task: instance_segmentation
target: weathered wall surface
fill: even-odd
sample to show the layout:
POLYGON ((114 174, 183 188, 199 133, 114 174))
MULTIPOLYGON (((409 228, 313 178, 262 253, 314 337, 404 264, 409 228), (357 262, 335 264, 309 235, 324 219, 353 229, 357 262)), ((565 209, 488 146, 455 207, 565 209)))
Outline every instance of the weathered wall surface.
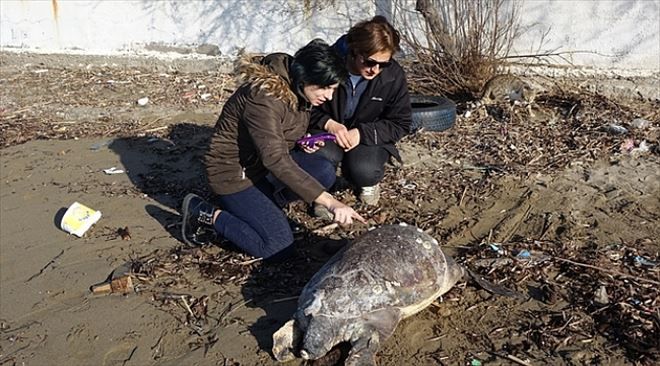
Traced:
POLYGON ((523 22, 529 28, 516 45, 518 54, 546 52, 562 54, 552 59, 558 62, 564 61, 581 65, 623 68, 635 68, 660 71, 660 1, 656 0, 553 0, 528 0, 523 3, 521 14, 523 22))
POLYGON ((80 0, 76 1, 56 0, 1 0, 0 5, 0 37, 2 48, 19 48, 44 52, 80 51, 85 53, 108 54, 124 51, 139 51, 150 45, 186 46, 208 44, 217 45, 222 53, 229 54, 242 47, 258 52, 281 51, 294 51, 315 37, 331 40, 347 29, 353 17, 362 18, 374 13, 374 3, 343 0, 337 1, 334 8, 320 10, 315 1, 285 0, 211 0, 207 1, 101 0, 80 0))
MULTIPOLYGON (((242 47, 258 52, 284 51, 293 52, 312 38, 321 37, 331 42, 357 21, 377 13, 390 14, 400 12, 414 13, 415 0, 380 0, 364 1, 342 0, 287 0, 129 1, 1 0, 0 5, 0 46, 6 50, 16 49, 40 52, 73 52, 102 55, 150 50, 170 51, 182 46, 212 45, 223 54, 230 55, 242 47)), ((552 61, 587 66, 655 71, 660 70, 660 0, 510 0, 522 5, 522 25, 528 29, 515 45, 516 52, 522 54, 546 52, 559 53, 552 61)), ((205 53, 215 55, 214 47, 204 47, 205 53)))

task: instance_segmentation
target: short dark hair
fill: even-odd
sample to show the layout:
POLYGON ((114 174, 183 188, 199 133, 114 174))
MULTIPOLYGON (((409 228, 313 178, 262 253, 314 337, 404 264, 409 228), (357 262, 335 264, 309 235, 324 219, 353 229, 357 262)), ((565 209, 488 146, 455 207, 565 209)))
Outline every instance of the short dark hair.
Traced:
POLYGON ((320 39, 314 39, 295 53, 293 61, 290 68, 293 81, 295 86, 301 88, 307 85, 316 85, 325 87, 342 82, 347 76, 347 72, 344 62, 336 50, 320 39))

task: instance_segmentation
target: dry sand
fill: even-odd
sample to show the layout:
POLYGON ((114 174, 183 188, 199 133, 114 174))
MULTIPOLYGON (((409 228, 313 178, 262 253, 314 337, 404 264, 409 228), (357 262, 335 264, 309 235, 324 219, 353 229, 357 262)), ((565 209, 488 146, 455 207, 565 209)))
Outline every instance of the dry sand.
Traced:
MULTIPOLYGON (((270 353, 272 333, 292 315, 298 291, 327 258, 317 247, 323 239, 309 233, 324 224, 308 216, 302 205, 293 205, 289 211, 308 231, 297 238, 298 255, 285 264, 265 265, 224 245, 194 250, 185 249, 180 241, 178 205, 185 192, 206 193, 200 160, 209 132, 231 87, 222 76, 209 70, 190 74, 179 72, 164 78, 157 67, 133 66, 79 68, 75 66, 39 64, 39 59, 2 53, 2 134, 0 200, 0 365, 276 365, 270 353), (136 293, 94 296, 89 286, 104 281, 114 269, 130 259, 140 264, 136 293), (58 227, 61 213, 75 200, 102 212, 102 218, 82 239, 67 234, 58 227), (135 106, 135 100, 148 95, 153 101, 146 109, 135 106), (125 174, 107 175, 102 170, 112 167, 126 170, 125 174), (127 227, 131 236, 122 238, 118 230, 127 227), (109 87, 108 79, 129 82, 109 87), (200 97, 208 90, 212 99, 200 97)), ((534 365, 583 364, 651 364, 657 361, 660 323, 659 274, 658 266, 634 266, 632 254, 657 262, 660 248, 660 158, 654 152, 633 156, 606 149, 603 156, 524 174, 498 174, 478 164, 429 146, 446 144, 464 132, 460 120, 454 131, 409 138, 401 145, 406 165, 399 169, 390 168, 383 189, 383 207, 379 210, 360 208, 374 223, 409 221, 430 230, 452 254, 503 284, 533 294, 529 302, 493 297, 473 285, 462 283, 424 312, 402 322, 378 355, 381 365, 463 365, 477 359, 493 366, 528 360, 534 365), (551 265, 522 265, 511 257, 523 247, 579 263, 550 259, 551 265), (609 306, 593 305, 593 291, 604 284, 611 298, 609 306), (509 258, 505 268, 479 267, 480 259, 509 258), (637 320, 634 331, 619 333, 615 329, 630 330, 618 315, 637 320), (507 250, 501 257, 491 251, 491 242, 507 250), (460 185, 442 186, 443 182, 464 182, 460 185), (597 314, 611 314, 609 321, 597 314)), ((655 113, 645 137, 657 144, 658 119, 655 113)), ((333 233, 329 238, 351 238, 363 228, 333 233)), ((352 202, 351 192, 344 192, 341 199, 352 202)))

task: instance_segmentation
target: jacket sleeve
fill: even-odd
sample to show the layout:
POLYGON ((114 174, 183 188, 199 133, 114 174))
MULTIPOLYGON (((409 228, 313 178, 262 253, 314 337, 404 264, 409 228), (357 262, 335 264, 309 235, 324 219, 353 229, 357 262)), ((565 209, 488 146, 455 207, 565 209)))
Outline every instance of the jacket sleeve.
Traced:
POLYGON ((385 109, 375 121, 360 121, 358 127, 362 144, 369 145, 394 144, 409 133, 410 128, 412 121, 412 112, 405 74, 402 68, 397 67, 394 80, 385 109))
POLYGON ((324 191, 324 187, 310 175, 301 168, 292 158, 289 152, 289 147, 282 129, 282 119, 286 114, 286 107, 284 103, 261 92, 256 92, 247 100, 243 116, 243 121, 253 141, 263 166, 290 189, 308 203, 312 202, 324 191))
MULTIPOLYGON (((320 106, 312 108, 309 127, 310 130, 325 130, 324 127, 330 118, 339 122, 340 120, 339 116, 332 118, 337 112, 333 113, 333 104, 336 109, 336 102, 339 97, 338 93, 344 92, 343 91, 341 86, 335 90, 333 97, 334 103, 329 101, 324 103, 320 106)), ((345 58, 348 53, 348 48, 346 40, 347 36, 343 35, 331 46, 336 50, 338 54, 345 58)))
POLYGON ((310 130, 314 129, 323 130, 325 125, 330 118, 331 120, 331 113, 329 109, 331 102, 325 102, 320 106, 312 108, 309 127, 310 130))

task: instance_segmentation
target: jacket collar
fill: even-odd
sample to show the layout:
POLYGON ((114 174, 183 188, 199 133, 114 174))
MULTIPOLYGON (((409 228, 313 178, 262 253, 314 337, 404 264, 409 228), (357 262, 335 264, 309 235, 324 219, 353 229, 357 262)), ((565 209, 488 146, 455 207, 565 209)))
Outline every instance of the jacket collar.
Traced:
POLYGON ((246 54, 239 55, 235 67, 235 71, 238 84, 250 83, 264 92, 268 95, 280 100, 293 109, 307 109, 311 107, 304 97, 301 96, 302 91, 295 91, 289 73, 290 67, 293 57, 284 53, 274 53, 261 58, 246 54))

